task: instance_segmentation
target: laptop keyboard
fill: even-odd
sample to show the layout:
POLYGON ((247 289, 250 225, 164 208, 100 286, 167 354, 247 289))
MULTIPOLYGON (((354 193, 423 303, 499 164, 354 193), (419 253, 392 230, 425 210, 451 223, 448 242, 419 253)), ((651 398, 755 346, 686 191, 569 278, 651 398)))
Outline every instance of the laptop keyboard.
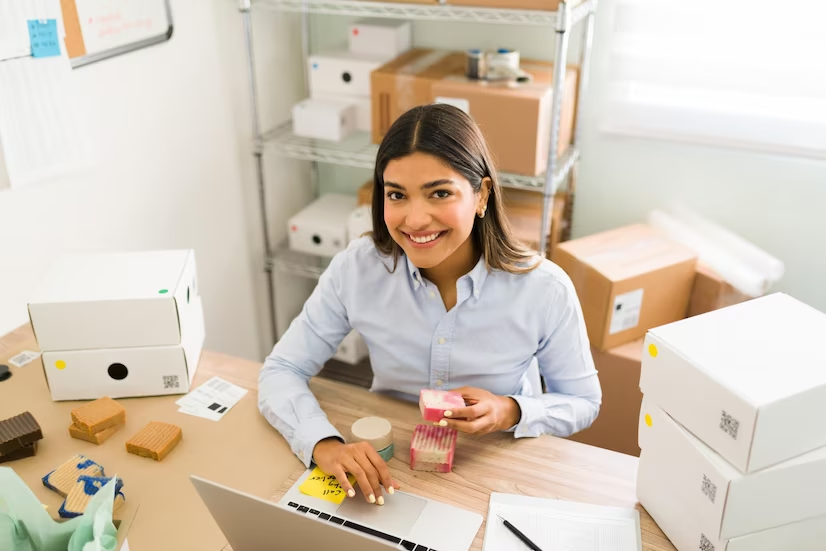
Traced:
POLYGON ((387 541, 399 545, 401 549, 409 551, 438 551, 435 549, 431 548, 411 542, 357 523, 334 516, 290 501, 288 506, 296 509, 298 513, 316 515, 320 520, 334 523, 387 541))

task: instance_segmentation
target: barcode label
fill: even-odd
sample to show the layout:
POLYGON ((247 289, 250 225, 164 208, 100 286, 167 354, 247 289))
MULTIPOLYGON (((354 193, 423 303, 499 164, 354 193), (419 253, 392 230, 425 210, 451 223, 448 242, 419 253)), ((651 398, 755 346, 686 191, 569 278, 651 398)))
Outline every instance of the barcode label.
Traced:
POLYGON ((703 475, 702 488, 702 492, 709 498, 712 503, 714 503, 716 496, 716 486, 707 476, 703 475))
POLYGON ((639 324, 641 308, 643 297, 643 289, 637 289, 637 290, 615 296, 609 330, 610 335, 634 328, 639 324))
POLYGON ((178 375, 172 375, 168 376, 163 376, 163 388, 166 389, 176 388, 180 388, 179 379, 178 375))
POLYGON ((206 385, 219 392, 225 392, 231 388, 230 384, 222 380, 215 378, 213 378, 206 383, 206 385))
POLYGON ((709 541, 705 535, 701 533, 700 543, 699 548, 700 551, 714 551, 715 548, 713 544, 709 541))
POLYGON ((730 415, 723 411, 722 412, 719 428, 736 440, 737 438, 739 427, 739 421, 734 418, 730 415))
POLYGON ((40 356, 39 352, 28 351, 24 351, 19 354, 9 359, 9 363, 15 367, 19 368, 24 366, 40 356))

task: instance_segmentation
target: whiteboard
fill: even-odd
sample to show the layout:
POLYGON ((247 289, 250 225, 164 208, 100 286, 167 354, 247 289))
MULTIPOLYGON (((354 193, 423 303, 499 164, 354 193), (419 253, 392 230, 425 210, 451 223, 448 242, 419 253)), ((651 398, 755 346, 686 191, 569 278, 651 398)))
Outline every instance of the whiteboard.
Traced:
POLYGON ((171 10, 168 0, 61 0, 66 36, 66 47, 72 67, 77 67, 166 41, 171 37, 173 28, 171 10))

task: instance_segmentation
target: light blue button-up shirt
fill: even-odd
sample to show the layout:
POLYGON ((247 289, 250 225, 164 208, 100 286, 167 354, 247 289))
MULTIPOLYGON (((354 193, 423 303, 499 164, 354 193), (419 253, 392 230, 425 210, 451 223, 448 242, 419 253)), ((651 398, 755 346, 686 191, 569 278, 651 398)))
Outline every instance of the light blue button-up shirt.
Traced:
POLYGON ((259 410, 286 439, 294 452, 309 468, 316 443, 328 437, 343 438, 326 417, 308 386, 309 379, 318 374, 351 328, 359 332, 367 344, 374 377, 371 390, 417 401, 421 388, 450 389, 468 385, 515 398, 521 409, 521 419, 513 430, 516 437, 547 435, 567 436, 590 426, 599 412, 601 393, 579 302, 569 277, 557 266, 544 258, 537 269, 521 275, 487 270, 483 259, 457 282, 457 305, 447 312, 436 284, 427 281, 404 255, 392 273, 392 259, 379 254, 370 237, 363 237, 335 256, 301 311, 266 359, 259 378, 259 410), (536 396, 528 380, 528 371, 537 362, 548 392, 536 396))

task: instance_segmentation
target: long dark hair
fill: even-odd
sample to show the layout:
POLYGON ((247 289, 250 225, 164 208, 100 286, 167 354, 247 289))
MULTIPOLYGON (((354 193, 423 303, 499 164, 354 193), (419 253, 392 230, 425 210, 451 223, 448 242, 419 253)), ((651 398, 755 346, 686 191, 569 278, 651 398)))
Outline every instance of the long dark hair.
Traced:
POLYGON ((431 104, 412 108, 395 121, 380 144, 375 167, 372 203, 373 230, 372 237, 377 249, 386 256, 392 256, 394 269, 403 251, 390 234, 384 220, 384 172, 389 162, 417 152, 425 153, 440 159, 467 179, 475 192, 479 194, 484 178, 491 178, 492 184, 484 217, 476 217, 471 234, 474 246, 483 255, 488 270, 497 269, 512 273, 523 273, 536 268, 535 254, 521 245, 514 239, 504 211, 500 185, 488 146, 479 128, 469 115, 456 107, 446 104, 431 104))

